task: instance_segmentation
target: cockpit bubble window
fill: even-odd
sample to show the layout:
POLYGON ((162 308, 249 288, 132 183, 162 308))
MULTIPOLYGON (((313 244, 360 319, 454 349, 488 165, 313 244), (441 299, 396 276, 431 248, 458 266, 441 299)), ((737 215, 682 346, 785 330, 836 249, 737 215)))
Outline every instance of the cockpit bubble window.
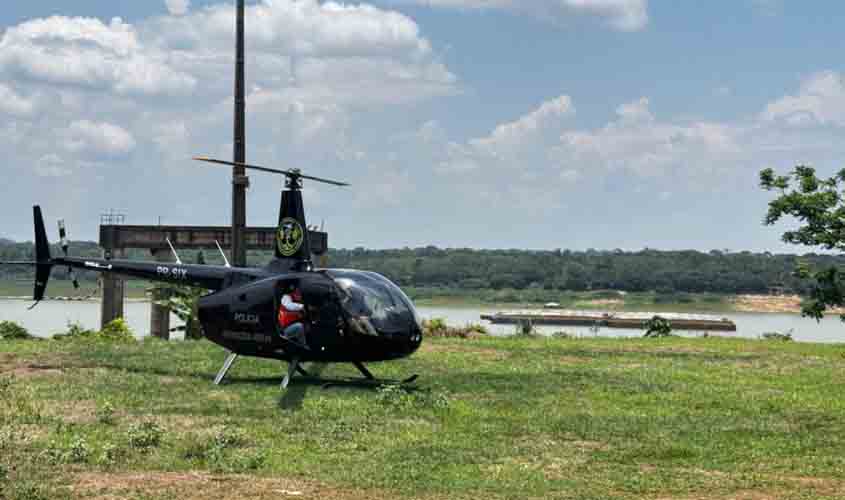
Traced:
POLYGON ((382 276, 375 273, 356 271, 333 270, 328 272, 340 289, 341 293, 341 305, 350 316, 357 319, 364 319, 371 323, 377 331, 393 331, 408 330, 412 322, 418 323, 417 314, 410 301, 397 286, 382 276))

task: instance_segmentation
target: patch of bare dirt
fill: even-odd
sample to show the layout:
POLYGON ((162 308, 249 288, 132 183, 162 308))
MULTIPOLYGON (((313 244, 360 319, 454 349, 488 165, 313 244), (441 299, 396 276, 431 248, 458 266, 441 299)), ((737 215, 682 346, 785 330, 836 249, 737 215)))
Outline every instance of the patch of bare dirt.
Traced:
POLYGON ((54 355, 45 355, 36 360, 25 358, 11 354, 10 353, 0 354, 0 375, 11 375, 17 378, 25 379, 35 377, 49 377, 62 375, 67 368, 65 361, 61 357, 54 355))
POLYGON ((58 418, 67 423, 92 423, 96 421, 97 405, 95 400, 78 400, 74 401, 47 401, 46 413, 58 418))
POLYGON ((576 364, 584 364, 591 363, 592 359, 584 357, 568 356, 560 356, 559 360, 561 364, 569 364, 567 365, 576 364))
POLYGON ((183 415, 179 414, 151 415, 133 415, 122 413, 120 418, 135 423, 153 421, 169 432, 180 434, 187 432, 197 433, 202 436, 208 435, 212 435, 221 428, 220 419, 204 416, 183 415))
POLYGON ((836 498, 840 498, 845 497, 845 481, 829 478, 799 477, 785 477, 781 479, 800 484, 804 488, 810 489, 817 494, 832 495, 836 495, 836 498))
POLYGON ((151 472, 130 474, 86 473, 77 475, 73 483, 70 487, 72 494, 78 498, 88 498, 102 500, 114 500, 135 498, 139 494, 143 494, 145 498, 154 498, 158 496, 188 500, 219 500, 237 498, 264 499, 320 499, 329 498, 341 500, 375 500, 391 498, 388 493, 377 490, 340 489, 309 481, 274 478, 265 478, 241 475, 213 475, 205 473, 177 473, 151 472))
POLYGON ((745 490, 726 495, 716 495, 673 497, 660 497, 655 500, 782 500, 790 497, 778 492, 765 492, 749 490, 745 490))
MULTIPOLYGON (((828 478, 773 476, 767 476, 773 481, 794 483, 799 491, 815 494, 821 498, 845 498, 845 481, 828 478)), ((728 495, 703 495, 676 497, 660 497, 655 500, 777 500, 791 498, 790 491, 769 491, 751 490, 745 489, 728 495)), ((702 475, 717 480, 730 478, 731 474, 726 472, 700 469, 685 469, 685 471, 702 475)), ((654 466, 647 466, 640 468, 646 472, 655 470, 654 466)))

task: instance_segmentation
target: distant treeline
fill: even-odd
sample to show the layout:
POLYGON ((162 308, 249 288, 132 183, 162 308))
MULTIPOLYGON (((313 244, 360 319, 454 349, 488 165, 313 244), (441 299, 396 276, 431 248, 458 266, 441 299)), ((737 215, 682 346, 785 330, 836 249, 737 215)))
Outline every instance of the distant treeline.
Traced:
MULTIPOLYGON (((634 252, 589 250, 585 251, 555 250, 551 251, 450 249, 424 248, 391 250, 332 249, 328 258, 330 266, 371 270, 383 274, 402 286, 472 290, 491 289, 536 289, 577 291, 611 289, 635 292, 652 291, 663 293, 683 292, 740 293, 767 293, 773 289, 803 293, 808 285, 793 275, 798 263, 803 261, 818 268, 845 265, 845 258, 827 255, 808 254, 802 255, 738 252, 661 251, 648 249, 634 252)), ((0 240, 0 261, 33 259, 32 244, 0 240)), ((71 246, 71 256, 100 256, 101 251, 94 242, 73 242, 71 246)), ((30 270, 3 266, 0 270, 2 279, 25 279, 32 275, 30 270)), ((270 252, 250 254, 250 263, 259 265, 269 260, 270 252)), ((222 261, 216 252, 203 252, 204 260, 210 263, 222 261)), ((196 262, 197 252, 183 252, 182 261, 196 262)), ((150 258, 148 253, 138 250, 129 253, 128 258, 150 258)), ((95 279, 89 273, 82 278, 95 279)), ((52 252, 59 254, 57 246, 52 252)))

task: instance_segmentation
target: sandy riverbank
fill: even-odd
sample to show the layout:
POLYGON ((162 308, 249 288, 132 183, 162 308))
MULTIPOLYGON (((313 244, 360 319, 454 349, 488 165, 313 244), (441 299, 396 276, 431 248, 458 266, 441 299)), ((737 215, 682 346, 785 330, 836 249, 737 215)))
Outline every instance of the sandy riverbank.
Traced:
MULTIPOLYGON (((800 313, 802 298, 797 295, 771 296, 765 295, 738 295, 731 300, 734 308, 737 312, 780 313, 800 313)), ((845 308, 835 308, 827 311, 832 314, 841 314, 845 313, 845 308)))

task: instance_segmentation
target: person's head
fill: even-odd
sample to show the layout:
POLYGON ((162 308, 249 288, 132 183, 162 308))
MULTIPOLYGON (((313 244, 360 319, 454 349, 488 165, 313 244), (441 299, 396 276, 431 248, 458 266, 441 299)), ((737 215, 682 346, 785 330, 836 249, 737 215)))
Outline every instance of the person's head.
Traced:
POLYGON ((298 302, 302 301, 302 295, 299 289, 295 287, 290 291, 290 293, 291 299, 298 302))

